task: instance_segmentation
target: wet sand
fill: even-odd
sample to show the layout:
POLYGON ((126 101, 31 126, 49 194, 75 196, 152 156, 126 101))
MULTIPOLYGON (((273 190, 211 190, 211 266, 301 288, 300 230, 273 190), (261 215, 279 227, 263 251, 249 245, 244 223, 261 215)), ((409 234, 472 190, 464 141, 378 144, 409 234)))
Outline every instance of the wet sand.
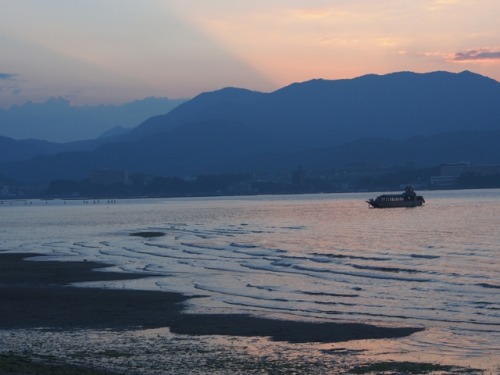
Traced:
POLYGON ((295 373, 335 374, 340 373, 375 373, 382 369, 391 373, 416 373, 429 374, 455 373, 482 374, 481 370, 468 369, 415 362, 367 362, 362 358, 363 350, 351 350, 343 348, 343 342, 362 339, 394 339, 410 335, 423 329, 409 327, 393 328, 364 324, 340 323, 316 323, 268 319, 240 314, 213 315, 188 314, 183 311, 183 303, 190 298, 178 293, 74 287, 70 283, 90 281, 107 281, 139 278, 145 275, 104 272, 105 264, 85 262, 29 261, 35 254, 0 254, 0 373, 5 374, 72 374, 76 375, 139 374, 152 375, 206 373, 228 374, 295 373))
POLYGON ((68 284, 76 282, 118 280, 142 277, 141 275, 95 271, 107 265, 89 262, 72 262, 30 261, 25 259, 34 254, 0 254, 0 329, 26 329, 43 327, 68 330, 77 329, 100 329, 123 330, 160 328, 169 327, 171 332, 198 336, 205 335, 218 335, 271 337, 273 340, 297 343, 312 342, 338 342, 363 339, 397 338, 407 336, 423 329, 414 327, 380 327, 366 324, 338 323, 316 323, 267 319, 240 314, 222 315, 205 315, 183 314, 182 303, 189 298, 177 293, 72 287, 68 284))

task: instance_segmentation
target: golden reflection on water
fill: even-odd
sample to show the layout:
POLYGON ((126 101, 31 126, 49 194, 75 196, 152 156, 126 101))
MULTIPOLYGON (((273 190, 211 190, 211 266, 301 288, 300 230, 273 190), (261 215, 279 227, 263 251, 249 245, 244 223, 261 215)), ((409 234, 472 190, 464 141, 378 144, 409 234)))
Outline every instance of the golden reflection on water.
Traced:
POLYGON ((430 328, 405 338, 393 339, 351 341, 337 344, 331 344, 332 349, 350 351, 358 357, 357 362, 364 362, 368 363, 390 361, 405 362, 434 363, 443 365, 467 367, 485 370, 489 374, 497 374, 500 368, 500 362, 498 356, 490 351, 486 353, 478 348, 478 342, 471 342, 467 336, 456 335, 452 332, 435 328, 430 328), (476 349, 467 350, 471 347, 476 349))

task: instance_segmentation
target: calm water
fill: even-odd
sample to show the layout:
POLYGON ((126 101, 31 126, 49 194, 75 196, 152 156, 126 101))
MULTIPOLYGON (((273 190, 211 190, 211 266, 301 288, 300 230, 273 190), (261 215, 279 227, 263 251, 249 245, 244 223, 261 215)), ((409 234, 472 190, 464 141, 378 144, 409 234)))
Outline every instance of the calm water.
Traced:
MULTIPOLYGON (((356 321, 426 327, 427 331, 397 342, 401 353, 426 353, 446 362, 446 357, 468 364, 483 363, 489 369, 500 365, 500 190, 465 191, 422 192, 427 202, 422 208, 381 210, 370 209, 364 201, 378 193, 202 199, 122 200, 115 202, 50 201, 4 202, 0 207, 0 251, 33 252, 49 254, 51 259, 104 261, 114 265, 116 269, 165 275, 141 281, 106 283, 106 287, 166 290, 206 297, 189 300, 190 312, 240 312, 291 319, 356 321), (147 239, 128 236, 132 231, 165 231, 165 237, 147 239)), ((378 344, 379 354, 387 350, 391 343, 378 344)))

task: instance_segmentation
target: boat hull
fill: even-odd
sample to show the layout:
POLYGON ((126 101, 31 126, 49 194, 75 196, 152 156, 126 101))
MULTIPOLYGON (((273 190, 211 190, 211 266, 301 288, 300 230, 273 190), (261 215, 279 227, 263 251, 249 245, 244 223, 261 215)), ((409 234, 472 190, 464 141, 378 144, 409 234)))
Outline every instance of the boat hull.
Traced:
POLYGON ((422 206, 424 202, 422 201, 407 201, 385 202, 378 202, 373 199, 371 199, 366 202, 369 203, 371 207, 376 208, 390 208, 407 207, 411 208, 412 207, 417 207, 422 206))

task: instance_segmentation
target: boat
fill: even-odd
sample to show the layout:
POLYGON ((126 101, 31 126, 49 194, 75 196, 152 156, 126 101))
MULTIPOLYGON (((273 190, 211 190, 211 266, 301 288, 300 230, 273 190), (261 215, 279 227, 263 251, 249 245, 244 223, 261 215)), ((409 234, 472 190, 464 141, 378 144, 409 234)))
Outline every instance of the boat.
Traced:
POLYGON ((412 186, 406 186, 404 193, 398 194, 390 194, 380 195, 374 199, 370 199, 366 202, 374 208, 384 208, 407 207, 416 207, 421 206, 426 202, 422 196, 416 194, 412 186))

